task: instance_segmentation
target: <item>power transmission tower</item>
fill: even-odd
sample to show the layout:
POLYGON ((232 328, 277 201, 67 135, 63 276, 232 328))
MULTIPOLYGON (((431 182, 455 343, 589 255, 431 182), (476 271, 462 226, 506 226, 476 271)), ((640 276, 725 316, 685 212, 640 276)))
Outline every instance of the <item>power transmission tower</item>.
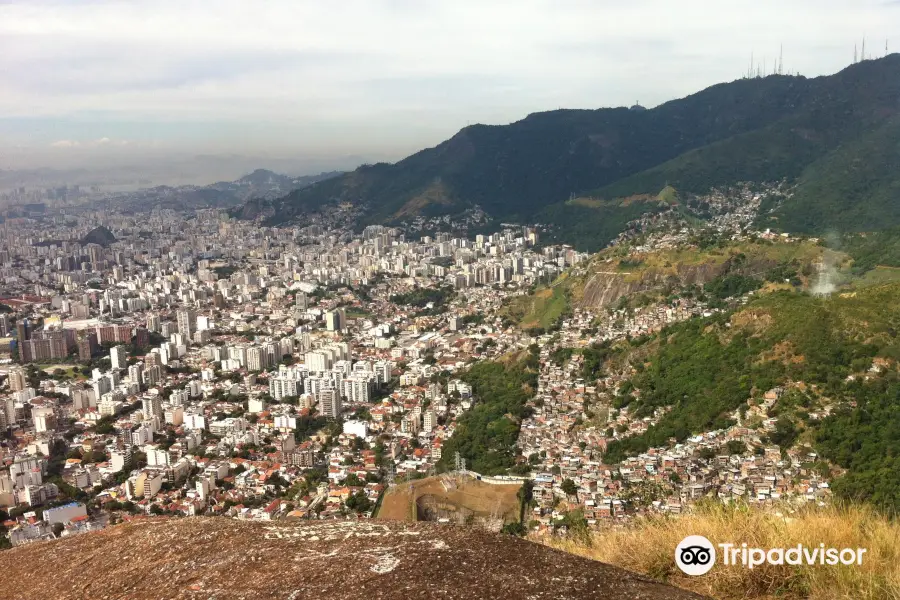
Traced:
POLYGON ((390 461, 387 471, 386 475, 386 479, 388 486, 392 486, 394 484, 396 477, 396 470, 394 462, 390 461))

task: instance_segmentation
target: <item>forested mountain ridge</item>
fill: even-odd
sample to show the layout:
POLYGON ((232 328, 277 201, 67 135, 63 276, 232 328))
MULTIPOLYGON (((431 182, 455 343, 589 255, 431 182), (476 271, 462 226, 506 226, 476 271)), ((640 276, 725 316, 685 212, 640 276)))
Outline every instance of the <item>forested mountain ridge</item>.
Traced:
MULTIPOLYGON (((589 206, 567 203, 573 196, 585 195, 610 200, 636 194, 657 194, 668 182, 684 193, 701 193, 713 186, 745 181, 797 180, 800 185, 793 201, 777 209, 773 223, 808 231, 840 225, 858 228, 871 226, 872 216, 890 199, 900 177, 888 167, 900 145, 897 116, 900 111, 900 54, 855 64, 834 75, 814 78, 778 75, 723 83, 648 110, 605 108, 594 110, 558 110, 533 114, 504 126, 471 125, 435 147, 418 152, 394 164, 365 165, 354 171, 294 192, 272 203, 268 224, 278 224, 330 204, 350 203, 364 208, 364 222, 392 222, 414 214, 451 214, 477 204, 497 219, 546 222, 557 225, 563 239, 569 230, 582 248, 595 249, 616 235, 618 225, 640 213, 640 204, 612 202, 589 206), (840 207, 865 206, 856 223, 836 222, 840 207), (822 222, 809 222, 803 214, 817 203, 830 207, 822 222), (855 166, 836 170, 834 164, 855 166)), ((900 212, 887 211, 888 219, 900 224, 900 212)))

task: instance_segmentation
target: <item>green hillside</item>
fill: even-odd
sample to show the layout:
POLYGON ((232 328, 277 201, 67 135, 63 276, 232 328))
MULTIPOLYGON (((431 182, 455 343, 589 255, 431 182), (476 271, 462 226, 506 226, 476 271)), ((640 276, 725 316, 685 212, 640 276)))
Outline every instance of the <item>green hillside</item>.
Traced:
POLYGON ((790 390, 768 413, 779 420, 776 430, 768 435, 770 441, 786 448, 796 442, 807 443, 835 464, 850 471, 836 483, 836 490, 843 496, 868 499, 900 509, 900 463, 896 456, 900 441, 900 378, 896 364, 900 356, 900 301, 900 284, 895 283, 822 298, 786 291, 761 296, 735 312, 675 325, 637 346, 627 345, 619 349, 639 370, 613 404, 619 408, 627 407, 636 416, 651 416, 658 407, 671 407, 657 422, 641 435, 616 440, 608 446, 605 460, 614 462, 633 454, 705 431, 726 427, 735 422, 735 410, 744 415, 751 404, 758 402, 766 391, 782 384, 790 390), (886 372, 865 378, 875 358, 883 362, 886 372), (830 406, 832 414, 820 421, 809 415, 830 406))
POLYGON ((462 379, 470 384, 477 402, 474 407, 459 418, 455 432, 443 445, 441 459, 437 466, 442 470, 451 470, 457 452, 466 459, 468 468, 482 474, 489 475, 502 474, 515 465, 516 444, 522 419, 527 415, 526 401, 533 395, 537 385, 538 362, 537 358, 538 348, 534 346, 518 355, 507 356, 505 362, 495 361, 478 362, 461 375, 462 379))
POLYGON ((900 223, 900 120, 896 117, 876 129, 840 146, 808 166, 800 175, 794 197, 768 218, 761 221, 761 225, 777 227, 790 231, 808 232, 847 231, 869 231, 900 223))
POLYGON ((551 329, 567 314, 571 311, 571 301, 569 297, 569 287, 562 281, 557 285, 546 287, 542 287, 527 295, 515 297, 504 306, 501 314, 523 329, 545 331, 551 329))
POLYGON ((453 214, 476 204, 503 221, 538 221, 555 225, 558 239, 574 239, 581 248, 598 249, 618 233, 627 221, 658 206, 660 202, 621 202, 616 199, 642 194, 655 198, 668 183, 681 193, 698 193, 740 181, 798 180, 798 193, 773 215, 771 223, 789 230, 814 231, 900 224, 900 209, 894 199, 900 174, 890 167, 898 162, 897 119, 900 90, 900 54, 863 62, 828 77, 772 76, 724 83, 646 111, 611 108, 592 110, 560 110, 534 114, 505 126, 476 125, 467 127, 445 142, 393 164, 369 165, 295 192, 279 200, 234 213, 250 217, 265 215, 269 224, 287 223, 305 213, 334 203, 350 203, 362 209, 361 223, 398 221, 416 214, 453 214), (568 202, 573 197, 597 198, 598 202, 568 202))

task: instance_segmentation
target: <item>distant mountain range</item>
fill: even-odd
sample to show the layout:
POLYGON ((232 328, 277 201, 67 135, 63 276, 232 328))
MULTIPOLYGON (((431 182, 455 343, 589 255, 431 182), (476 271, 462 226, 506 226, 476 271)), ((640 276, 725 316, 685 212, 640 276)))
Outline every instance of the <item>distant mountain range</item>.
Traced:
POLYGON ((626 221, 653 207, 653 199, 668 183, 682 193, 696 193, 741 181, 793 180, 798 184, 794 197, 765 218, 768 225, 794 231, 859 230, 900 223, 900 171, 894 167, 900 162, 900 55, 857 63, 834 75, 813 78, 779 75, 723 83, 646 111, 639 107, 544 111, 505 126, 472 125, 445 142, 393 164, 368 165, 296 191, 269 203, 263 212, 257 204, 249 216, 266 214, 268 224, 286 223, 304 213, 334 203, 350 202, 364 208, 364 222, 393 222, 411 215, 452 214, 477 204, 494 217, 506 221, 544 222, 557 225, 560 236, 587 249, 597 248, 616 235, 626 221), (593 202, 571 202, 579 197, 591 197, 593 202))
POLYGON ((255 199, 275 199, 313 184, 341 175, 339 171, 322 173, 315 175, 291 177, 263 169, 258 169, 234 181, 225 181, 203 186, 188 185, 175 187, 169 186, 159 186, 126 193, 111 200, 126 209, 131 205, 136 210, 145 210, 148 205, 176 210, 206 207, 233 207, 255 199))

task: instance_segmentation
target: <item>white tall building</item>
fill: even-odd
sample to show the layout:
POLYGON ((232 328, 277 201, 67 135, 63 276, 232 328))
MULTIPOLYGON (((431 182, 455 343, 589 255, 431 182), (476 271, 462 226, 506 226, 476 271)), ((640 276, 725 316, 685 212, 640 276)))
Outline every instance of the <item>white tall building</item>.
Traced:
POLYGON ((251 371, 263 371, 269 368, 270 361, 270 356, 264 348, 254 346, 249 348, 247 351, 247 369, 251 371))
POLYGON ((143 363, 137 363, 128 367, 128 376, 130 381, 139 385, 142 383, 143 363))
POLYGON ((378 378, 379 387, 390 382, 392 377, 393 365, 392 361, 376 361, 373 367, 375 373, 378 378))
POLYGON ((207 420, 205 416, 201 414, 184 414, 184 428, 187 430, 207 430, 207 420))
POLYGON ((328 331, 341 331, 346 326, 346 318, 344 309, 340 308, 326 313, 325 317, 326 323, 326 327, 328 331))
POLYGON ((343 394, 352 402, 367 403, 371 401, 371 396, 374 386, 374 376, 368 376, 362 373, 356 373, 349 379, 343 381, 343 394))
POLYGON ((332 366, 332 360, 330 355, 320 351, 314 352, 307 352, 303 358, 309 372, 322 372, 330 370, 332 366))
POLYGON ((110 452, 110 467, 115 472, 121 472, 131 460, 131 451, 129 446, 123 451, 114 450, 110 452))
POLYGON ((142 399, 142 411, 145 418, 149 420, 155 417, 163 421, 164 417, 161 400, 158 396, 153 396, 151 397, 146 397, 142 399))
POLYGON ((57 421, 55 411, 52 407, 36 407, 32 409, 32 417, 34 424, 36 433, 42 433, 55 430, 57 426, 57 421))
POLYGON ((187 389, 178 389, 172 390, 168 399, 169 403, 175 406, 182 406, 188 403, 189 397, 189 393, 187 389))
POLYGON ((335 389, 322 389, 317 396, 319 403, 319 413, 329 419, 336 420, 340 417, 342 410, 342 404, 340 395, 335 389))
POLYGON ((360 421, 350 420, 343 423, 343 434, 351 434, 363 439, 367 437, 368 433, 368 424, 364 421, 360 421))
POLYGON ((285 414, 275 416, 274 421, 274 427, 279 430, 293 430, 297 428, 297 420, 296 416, 285 414))
POLYGON ((190 309, 183 309, 176 312, 178 331, 183 336, 185 340, 190 340, 196 330, 196 314, 194 310, 190 309))
POLYGON ((280 400, 285 397, 295 397, 300 395, 303 391, 303 384, 306 372, 300 368, 281 366, 277 376, 271 376, 269 379, 269 392, 275 400, 280 400))
POLYGON ((170 465, 171 460, 169 452, 157 446, 152 446, 148 445, 146 448, 147 464, 150 467, 164 467, 170 465))
POLYGON ((431 433, 434 429, 437 424, 436 416, 433 410, 427 410, 423 415, 423 431, 427 433, 431 433))
POLYGON ((266 402, 261 398, 257 397, 248 399, 248 405, 247 412, 250 414, 258 414, 264 412, 266 409, 266 402))

